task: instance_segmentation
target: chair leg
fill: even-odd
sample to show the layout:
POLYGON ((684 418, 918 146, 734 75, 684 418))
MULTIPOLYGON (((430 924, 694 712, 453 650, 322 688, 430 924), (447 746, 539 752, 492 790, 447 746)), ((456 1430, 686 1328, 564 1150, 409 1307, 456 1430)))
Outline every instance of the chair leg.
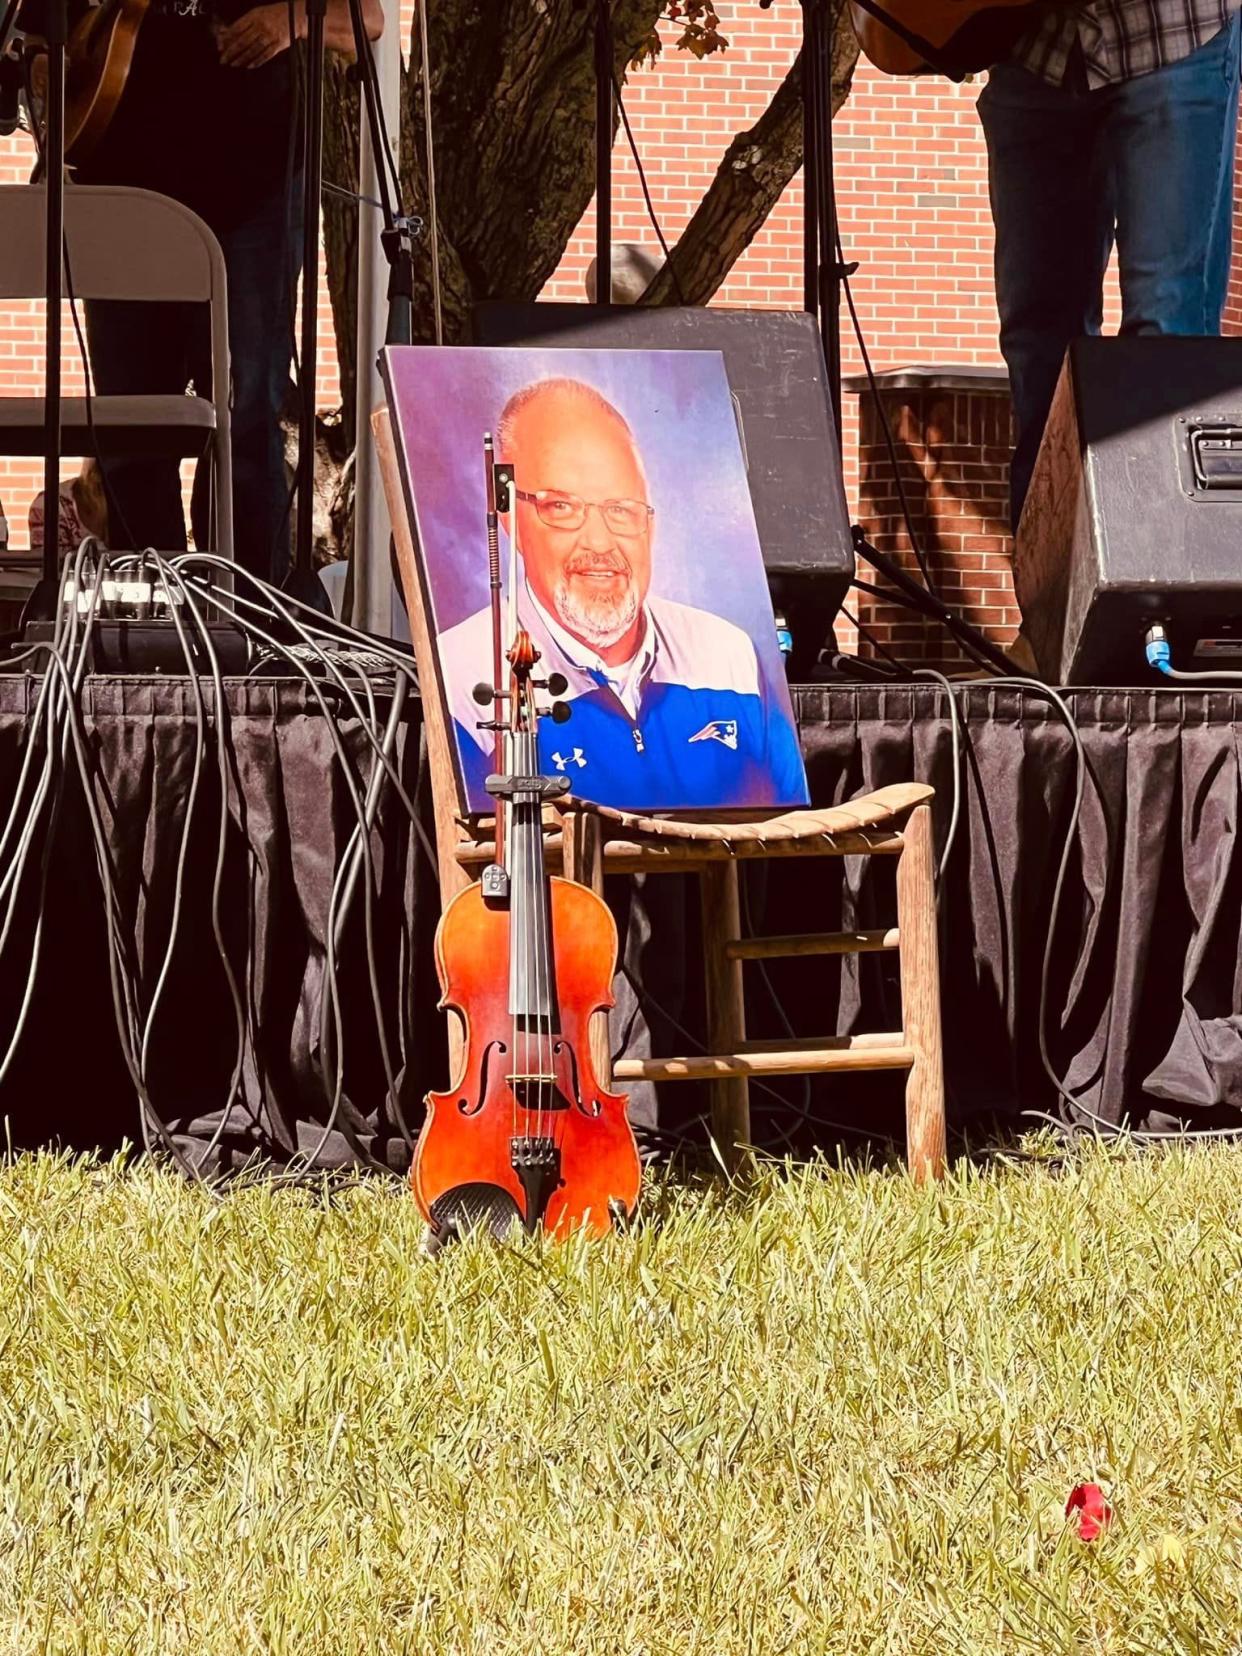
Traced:
MULTIPOLYGON (((727 958, 725 944, 740 937, 740 909, 737 865, 732 861, 705 865, 700 874, 700 889, 705 968, 708 1044, 713 1054, 735 1052, 746 1037, 742 969, 741 961, 727 958)), ((749 1087, 746 1077, 731 1077, 710 1082, 712 1130, 718 1147, 731 1173, 741 1165, 750 1141, 749 1087)))
MULTIPOLYGON (((562 816, 562 864, 565 877, 591 889, 602 898, 604 885, 603 837, 601 819, 593 812, 567 809, 562 816)), ((607 1011, 602 1011, 592 1018, 590 1030, 590 1048, 593 1069, 600 1084, 606 1088, 611 1087, 611 1046, 607 1011)))
POLYGON ((603 895, 603 838, 600 818, 593 812, 568 809, 564 814, 562 825, 563 867, 566 878, 587 886, 599 895, 603 895))
POLYGON ((907 1154, 909 1170, 918 1181, 943 1175, 946 1159, 946 1134, 931 810, 925 805, 912 810, 903 832, 904 844, 897 867, 897 898, 904 1041, 915 1053, 906 1088, 907 1154))

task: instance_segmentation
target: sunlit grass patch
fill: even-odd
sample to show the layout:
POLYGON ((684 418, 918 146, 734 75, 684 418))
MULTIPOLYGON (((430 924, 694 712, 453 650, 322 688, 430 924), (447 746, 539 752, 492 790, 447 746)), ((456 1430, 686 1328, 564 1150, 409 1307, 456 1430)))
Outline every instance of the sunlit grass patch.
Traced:
POLYGON ((376 1184, 323 1198, 256 1184, 219 1202, 159 1170, 25 1157, 0 1169, 0 1406, 0 1652, 486 1652, 490 1656, 719 1656, 726 1652, 1229 1652, 1242 1647, 1241 1151, 1179 1148, 1143 1156, 1093 1148, 1074 1161, 960 1168, 942 1187, 917 1189, 894 1169, 767 1168, 747 1193, 663 1183, 646 1204, 657 1221, 603 1244, 467 1243, 433 1263, 420 1256, 421 1225, 409 1197, 376 1184), (1086 1477, 1105 1484, 1117 1516, 1100 1542, 1084 1547, 1060 1515, 1070 1487, 1086 1477))

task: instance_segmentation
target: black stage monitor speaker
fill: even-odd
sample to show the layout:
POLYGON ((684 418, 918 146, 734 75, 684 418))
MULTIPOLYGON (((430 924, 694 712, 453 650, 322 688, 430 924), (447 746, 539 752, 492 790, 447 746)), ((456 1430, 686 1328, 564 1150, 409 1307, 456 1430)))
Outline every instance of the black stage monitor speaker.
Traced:
POLYGON ((1186 670, 1242 669, 1242 339, 1135 336, 1077 340, 1067 355, 1017 534, 1013 574, 1027 634, 1044 677, 1067 685, 1143 685, 1157 677, 1145 662, 1146 629, 1160 621, 1169 635, 1173 665, 1186 670))
POLYGON ((474 338, 479 345, 561 346, 596 349, 707 349, 720 351, 739 413, 752 502, 775 609, 784 614, 793 636, 789 678, 808 678, 854 575, 854 555, 822 345, 814 318, 806 313, 703 308, 616 306, 606 308, 564 303, 512 304, 495 302, 475 307, 474 338))

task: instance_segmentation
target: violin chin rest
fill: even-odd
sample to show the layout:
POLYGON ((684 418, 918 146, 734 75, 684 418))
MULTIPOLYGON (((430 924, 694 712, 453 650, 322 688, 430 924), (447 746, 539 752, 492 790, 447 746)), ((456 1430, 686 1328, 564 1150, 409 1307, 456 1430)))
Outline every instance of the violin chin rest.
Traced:
POLYGON ((514 1226, 522 1227, 522 1213, 515 1199, 503 1188, 484 1182, 463 1183, 443 1193, 430 1204, 431 1226, 427 1241, 427 1252, 435 1253, 470 1230, 485 1226, 497 1240, 504 1240, 514 1226))

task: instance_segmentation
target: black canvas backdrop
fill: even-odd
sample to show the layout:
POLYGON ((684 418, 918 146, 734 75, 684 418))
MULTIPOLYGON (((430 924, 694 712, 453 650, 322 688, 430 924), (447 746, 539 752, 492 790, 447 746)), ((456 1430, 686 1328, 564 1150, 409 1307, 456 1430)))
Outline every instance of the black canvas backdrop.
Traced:
MULTIPOLYGON (((1090 772, 1053 944, 1046 1027, 1051 1059, 1066 1085, 1103 1119, 1154 1128, 1231 1125, 1242 1102, 1242 875, 1237 854, 1239 698, 1230 692, 1068 691, 1090 772)), ((280 1161, 319 1145, 332 1081, 319 1038, 331 881, 356 820, 323 715, 304 684, 229 682, 224 713, 229 744, 227 857, 219 912, 245 1003, 247 1032, 242 1094, 229 1113, 214 1162, 235 1165, 257 1152, 280 1161)), ((1074 787, 1074 742, 1050 703, 997 684, 962 691, 962 814, 941 898, 944 1023, 951 1120, 1049 1107, 1054 1099, 1038 1055, 1041 967, 1074 787)), ((118 1046, 108 980, 101 888, 80 789, 71 775, 52 841, 35 992, 0 1097, 14 1145, 114 1146, 140 1140, 138 1104, 118 1046)), ((125 924, 147 1004, 163 960, 177 897, 176 868, 196 748, 193 701, 184 680, 103 679, 87 682, 83 706, 125 924)), ((194 1155, 216 1134, 236 1046, 234 1012, 210 927, 220 784, 210 729, 178 913, 176 949, 154 1024, 150 1086, 164 1123, 194 1155)), ((401 1104, 414 1129, 426 1089, 445 1084, 444 1030, 431 950, 439 903, 433 870, 398 801, 387 794, 372 839, 380 892, 374 908, 374 958, 401 1104)), ((935 785, 937 837, 947 831, 953 790, 953 738, 941 689, 923 686, 798 688, 795 697, 814 801, 823 804, 912 777, 935 785)), ((609 889, 625 943, 613 1032, 617 1052, 686 1049, 703 1030, 695 881, 665 875, 609 889)), ((747 967, 748 1016, 753 1034, 899 1027, 894 961, 875 956, 771 963, 765 976, 747 967)), ((369 1159, 399 1170, 409 1158, 383 1082, 358 893, 340 950, 345 1085, 337 1122, 320 1159, 335 1165, 369 1159)), ((745 868, 744 909, 754 929, 792 932, 892 922, 892 862, 852 859, 745 868)), ((888 1075, 753 1086, 756 1139, 775 1148, 832 1137, 827 1122, 901 1136, 901 1078, 888 1075)), ((25 995, 38 911, 39 857, 33 858, 0 971, 0 1033, 6 1043, 25 995)), ((12 800, 35 692, 28 680, 0 679, 0 803, 12 800)), ((634 1099, 639 1122, 683 1127, 704 1109, 702 1089, 687 1085, 634 1099)), ((430 830, 429 793, 416 706, 400 734, 396 763, 430 830)), ((344 712, 339 723, 348 750, 366 770, 366 743, 344 712)))

